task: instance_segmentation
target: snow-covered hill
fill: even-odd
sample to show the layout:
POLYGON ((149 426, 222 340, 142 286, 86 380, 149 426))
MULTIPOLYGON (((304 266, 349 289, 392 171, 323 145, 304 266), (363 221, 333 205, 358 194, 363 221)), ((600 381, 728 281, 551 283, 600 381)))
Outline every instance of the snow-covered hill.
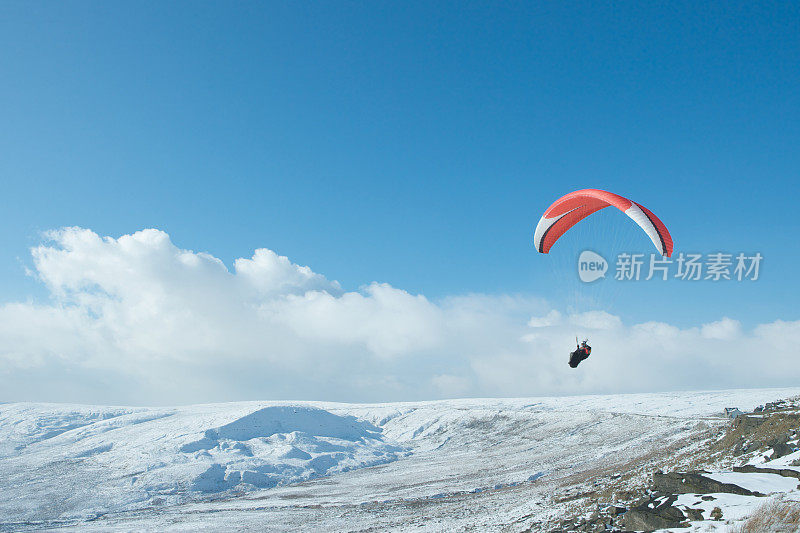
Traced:
POLYGON ((677 451, 697 446, 708 427, 724 424, 723 407, 750 409, 771 400, 800 394, 799 389, 783 389, 512 399, 478 399, 368 405, 309 402, 251 402, 168 408, 101 407, 53 404, 0 404, 0 530, 53 528, 163 530, 222 530, 233 524, 242 529, 347 531, 375 527, 402 530, 449 530, 470 526, 483 530, 519 531, 570 511, 570 496, 613 476, 646 476, 645 467, 671 464, 677 451))

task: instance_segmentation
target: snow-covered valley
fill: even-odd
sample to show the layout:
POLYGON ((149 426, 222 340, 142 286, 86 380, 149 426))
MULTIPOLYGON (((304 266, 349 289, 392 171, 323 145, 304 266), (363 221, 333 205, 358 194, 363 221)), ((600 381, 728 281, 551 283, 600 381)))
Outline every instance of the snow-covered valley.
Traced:
MULTIPOLYGON (((0 413, 0 530, 78 529, 83 530, 153 530, 358 531, 370 529, 445 531, 474 529, 484 531, 547 531, 544 525, 583 512, 592 501, 624 497, 625 489, 640 486, 654 470, 671 468, 706 442, 711 432, 729 423, 722 409, 734 406, 746 411, 770 401, 800 394, 798 388, 513 399, 474 399, 392 404, 341 404, 318 402, 249 402, 166 408, 101 407, 54 404, 3 404, 0 413)), ((748 478, 762 493, 771 487, 786 493, 796 492, 796 478, 748 478)))

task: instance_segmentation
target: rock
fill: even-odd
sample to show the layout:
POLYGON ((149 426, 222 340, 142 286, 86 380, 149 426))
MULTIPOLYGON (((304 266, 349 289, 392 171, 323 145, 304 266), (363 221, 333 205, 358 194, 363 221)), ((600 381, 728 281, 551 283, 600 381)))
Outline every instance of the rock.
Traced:
POLYGON ((721 492, 726 493, 749 496, 763 496, 762 494, 753 492, 733 484, 719 482, 696 473, 687 473, 671 472, 673 473, 659 474, 657 473, 653 475, 653 489, 661 493, 678 494, 683 494, 687 493, 700 494, 717 493, 721 492))
POLYGON ((792 447, 787 444, 788 436, 782 437, 773 441, 768 445, 773 449, 773 453, 770 459, 776 459, 788 455, 794 451, 792 447))
POLYGON ((777 474, 786 477, 792 477, 800 480, 800 472, 795 470, 789 469, 767 468, 769 467, 760 468, 753 465, 745 465, 743 466, 737 466, 733 468, 734 472, 749 473, 764 473, 777 474))
POLYGON ((782 408, 786 406, 786 401, 784 400, 777 400, 775 401, 766 403, 765 408, 765 410, 774 410, 782 408))
POLYGON ((716 499, 716 497, 709 495, 703 495, 705 496, 701 496, 701 500, 706 501, 712 501, 716 499))
POLYGON ((700 521, 704 520, 703 513, 702 509, 686 508, 685 512, 689 520, 694 521, 700 521))
POLYGON ((656 506, 653 502, 640 505, 629 510, 622 517, 621 524, 627 529, 641 531, 653 531, 658 529, 683 527, 686 517, 679 509, 671 506, 677 497, 673 496, 661 504, 656 506))
POLYGON ((714 507, 710 514, 710 517, 714 520, 718 521, 722 520, 723 514, 723 513, 720 507, 714 507))

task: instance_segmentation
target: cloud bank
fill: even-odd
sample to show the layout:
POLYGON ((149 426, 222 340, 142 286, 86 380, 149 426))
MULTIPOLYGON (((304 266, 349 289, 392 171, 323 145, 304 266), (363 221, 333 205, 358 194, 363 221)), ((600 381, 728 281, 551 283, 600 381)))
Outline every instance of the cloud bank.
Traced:
POLYGON ((32 250, 34 274, 48 289, 53 299, 47 305, 14 302, 0 306, 0 401, 61 401, 140 404, 183 403, 251 399, 319 399, 345 401, 385 401, 467 396, 511 396, 786 385, 800 378, 793 347, 800 343, 800 321, 778 321, 744 330, 739 322, 725 317, 716 322, 683 329, 659 321, 625 325, 619 317, 600 311, 566 316, 538 297, 467 295, 433 301, 386 284, 372 283, 354 291, 346 291, 337 283, 268 249, 257 249, 251 258, 238 258, 230 269, 212 255, 177 248, 164 231, 148 229, 114 239, 80 228, 65 228, 48 233, 45 242, 32 250), (591 338, 595 347, 590 364, 573 371, 567 366, 565 352, 577 328, 591 338))

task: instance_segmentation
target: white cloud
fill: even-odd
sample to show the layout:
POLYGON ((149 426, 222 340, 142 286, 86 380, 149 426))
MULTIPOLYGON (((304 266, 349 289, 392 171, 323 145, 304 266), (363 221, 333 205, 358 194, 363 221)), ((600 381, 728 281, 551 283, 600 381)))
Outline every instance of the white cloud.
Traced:
POLYGON ((562 321, 562 316, 560 312, 556 310, 552 310, 542 317, 533 317, 528 321, 528 325, 533 328, 550 327, 558 324, 562 321))
POLYGON ((320 291, 338 295, 342 292, 338 283, 328 281, 324 276, 314 273, 308 266, 299 266, 291 263, 287 257, 278 255, 270 249, 256 249, 251 259, 240 258, 235 261, 235 272, 244 281, 264 295, 304 294, 310 291, 320 291))
POLYGON ((719 321, 702 325, 701 330, 701 334, 704 338, 723 340, 732 340, 738 337, 741 332, 741 325, 738 321, 725 317, 719 321))
POLYGON ((346 345, 363 345, 377 357, 390 357, 436 347, 444 329, 442 310, 421 296, 415 296, 385 284, 372 283, 360 292, 349 292, 336 296, 327 292, 309 291, 301 295, 264 303, 262 309, 269 320, 286 326, 297 335, 322 342, 346 345))
POLYGON ((582 313, 574 314, 570 316, 570 322, 574 325, 583 328, 594 330, 610 330, 622 327, 622 323, 619 317, 603 311, 590 311, 582 313))
POLYGON ((176 248, 166 233, 151 229, 113 239, 81 228, 66 228, 48 233, 48 241, 32 250, 35 274, 53 294, 51 304, 10 303, 0 306, 0 379, 4 383, 2 400, 29 400, 143 404, 273 398, 360 401, 408 400, 457 396, 508 396, 569 393, 781 385, 800 378, 794 347, 800 342, 800 322, 775 321, 747 331, 733 318, 685 329, 657 321, 626 325, 619 317, 600 310, 565 316, 539 298, 508 295, 464 295, 434 301, 379 282, 345 292, 337 283, 268 249, 257 249, 251 258, 237 259, 230 270, 215 256, 176 248), (575 371, 565 364, 576 334, 589 337, 594 347, 592 357, 575 371))

